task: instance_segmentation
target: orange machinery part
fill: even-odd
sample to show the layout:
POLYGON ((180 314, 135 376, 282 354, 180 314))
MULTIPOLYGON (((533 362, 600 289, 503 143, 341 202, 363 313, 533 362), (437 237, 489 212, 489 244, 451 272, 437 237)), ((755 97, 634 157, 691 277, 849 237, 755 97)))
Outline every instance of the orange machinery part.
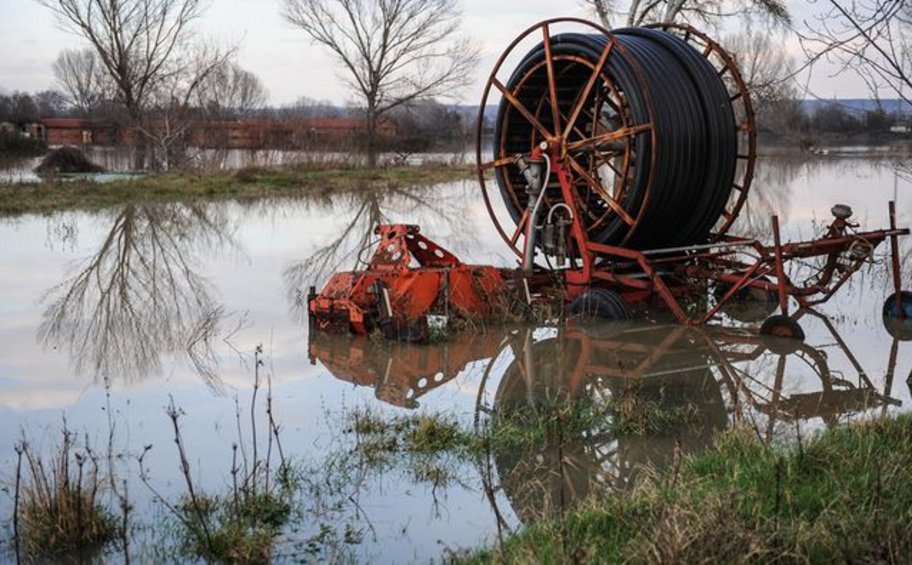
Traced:
POLYGON ((451 253, 420 234, 418 225, 388 224, 377 226, 375 233, 381 237, 367 270, 335 273, 318 295, 312 293, 308 306, 311 320, 317 330, 364 335, 376 329, 426 328, 428 314, 457 315, 467 319, 477 320, 489 317, 500 308, 508 307, 514 270, 464 264, 451 253))

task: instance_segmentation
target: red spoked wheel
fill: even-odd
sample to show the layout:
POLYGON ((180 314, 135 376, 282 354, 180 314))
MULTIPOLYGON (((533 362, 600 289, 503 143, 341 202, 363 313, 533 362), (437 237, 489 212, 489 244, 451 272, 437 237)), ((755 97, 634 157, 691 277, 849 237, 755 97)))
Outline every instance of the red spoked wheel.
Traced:
MULTIPOLYGON (((635 80, 637 64, 603 27, 581 19, 559 18, 539 23, 520 34, 499 58, 488 80, 482 99, 476 139, 478 176, 485 204, 498 232, 515 253, 521 255, 520 239, 526 229, 528 197, 521 174, 513 165, 516 154, 530 152, 544 141, 567 173, 574 190, 574 204, 589 235, 595 240, 612 220, 618 220, 631 232, 636 227, 638 212, 626 203, 637 171, 638 156, 644 144, 650 143, 652 136, 649 104, 640 101, 637 108, 631 108, 625 86, 618 76, 620 67, 629 83, 635 80), (573 26, 572 31, 563 33, 591 34, 605 39, 589 58, 552 42, 554 26, 573 26), (494 159, 483 156, 484 112, 490 97, 496 91, 509 109, 501 114, 495 130, 505 135, 495 135, 494 159), (530 39, 541 41, 534 59, 515 69, 509 78, 498 77, 505 63, 530 39), (505 201, 509 220, 495 210, 486 175, 492 169, 505 201)), ((560 185, 552 178, 543 195, 545 210, 563 201, 560 185)))
POLYGON ((477 130, 477 166, 484 202, 501 236, 519 256, 532 208, 549 213, 562 206, 573 215, 574 241, 569 248, 571 256, 578 256, 581 248, 591 242, 640 249, 655 249, 705 243, 728 232, 744 203, 753 174, 756 130, 749 95, 732 57, 706 36, 683 26, 609 30, 582 20, 569 18, 544 21, 523 32, 500 57, 485 86, 477 130), (556 173, 544 187, 540 205, 530 206, 528 183, 516 162, 517 156, 533 154, 542 149, 556 173), (493 124, 493 148, 484 149, 485 107, 499 94, 499 108, 493 124), (497 206, 488 188, 490 170, 496 181, 504 206, 497 206), (506 62, 518 60, 509 75, 502 75, 506 62))

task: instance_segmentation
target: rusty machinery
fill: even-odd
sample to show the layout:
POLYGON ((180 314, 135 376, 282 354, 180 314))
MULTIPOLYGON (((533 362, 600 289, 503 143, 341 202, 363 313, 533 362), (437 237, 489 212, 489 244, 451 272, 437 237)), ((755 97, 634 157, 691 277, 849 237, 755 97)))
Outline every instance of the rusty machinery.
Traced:
POLYGON ((315 329, 366 333, 378 328, 411 338, 426 337, 429 314, 488 319, 519 303, 570 304, 570 312, 591 311, 608 318, 631 318, 631 305, 657 299, 683 325, 703 325, 731 301, 752 291, 773 298, 781 312, 765 320, 760 332, 803 339, 803 332, 789 311, 790 296, 804 309, 826 301, 871 257, 879 245, 889 239, 894 292, 884 304, 883 315, 891 333, 909 337, 912 294, 901 289, 898 237, 910 232, 897 227, 894 203, 889 205, 889 229, 862 231, 846 205, 833 206, 833 221, 817 239, 783 243, 777 217, 771 217, 772 243, 736 236, 730 232, 748 198, 756 159, 756 126, 749 93, 732 56, 705 34, 685 25, 667 24, 610 31, 585 20, 562 18, 541 22, 519 35, 499 58, 485 86, 478 119, 477 168, 483 201, 499 234, 518 259, 519 269, 466 265, 419 233, 418 226, 388 225, 376 228, 381 240, 366 270, 335 274, 320 294, 311 288, 309 310, 315 329), (485 114, 490 96, 500 95, 491 154, 484 149, 485 114), (682 303, 704 292, 708 283, 717 289, 712 306, 692 315, 682 303), (788 277, 788 263, 818 259, 818 271, 801 282, 788 277), (508 78, 500 78, 505 61, 521 59, 508 78), (523 55, 519 44, 531 40, 538 44, 523 55), (492 174, 503 206, 496 202, 490 186, 492 174), (576 29, 552 34, 557 26, 576 29))

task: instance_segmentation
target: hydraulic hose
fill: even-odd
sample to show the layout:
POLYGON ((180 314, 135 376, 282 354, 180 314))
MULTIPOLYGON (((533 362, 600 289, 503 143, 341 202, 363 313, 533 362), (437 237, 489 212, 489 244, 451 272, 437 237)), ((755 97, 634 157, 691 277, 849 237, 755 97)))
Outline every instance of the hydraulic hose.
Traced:
MULTIPOLYGON (((710 62, 680 37, 657 29, 627 28, 613 31, 611 35, 567 33, 551 37, 551 48, 561 126, 580 103, 583 109, 574 129, 567 135, 567 144, 624 128, 631 133, 604 146, 582 146, 568 152, 562 164, 574 179, 575 205, 591 240, 601 243, 643 249, 688 245, 705 241, 723 213, 732 190, 738 157, 738 133, 733 105, 724 82, 710 62), (610 54, 586 100, 579 102, 596 65, 611 40, 621 55, 610 54)), ((505 87, 533 113, 545 129, 555 130, 551 112, 544 44, 532 49, 518 64, 505 87)), ((505 98, 500 105, 495 126, 494 158, 528 152, 542 140, 539 131, 505 98)), ((507 209, 516 222, 527 205, 522 176, 511 166, 496 169, 496 178, 507 209)), ((543 205, 550 207, 563 201, 558 187, 544 188, 543 205)))

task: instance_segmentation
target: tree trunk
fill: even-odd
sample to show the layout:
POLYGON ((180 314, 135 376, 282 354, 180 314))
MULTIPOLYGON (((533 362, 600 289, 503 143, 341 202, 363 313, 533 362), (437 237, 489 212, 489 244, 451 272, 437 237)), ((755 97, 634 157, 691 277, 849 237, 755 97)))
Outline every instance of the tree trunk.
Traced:
POLYGON ((377 128, 377 122, 376 109, 372 103, 369 103, 367 108, 366 127, 367 128, 366 143, 367 165, 371 168, 376 168, 378 161, 377 128))
POLYGON ((131 103, 128 107, 129 123, 128 127, 132 130, 133 144, 133 161, 132 168, 137 171, 146 170, 148 149, 144 133, 142 133, 142 111, 131 103))
POLYGON ((132 168, 137 171, 145 170, 146 164, 147 149, 145 141, 137 131, 137 136, 134 141, 133 160, 132 168))

